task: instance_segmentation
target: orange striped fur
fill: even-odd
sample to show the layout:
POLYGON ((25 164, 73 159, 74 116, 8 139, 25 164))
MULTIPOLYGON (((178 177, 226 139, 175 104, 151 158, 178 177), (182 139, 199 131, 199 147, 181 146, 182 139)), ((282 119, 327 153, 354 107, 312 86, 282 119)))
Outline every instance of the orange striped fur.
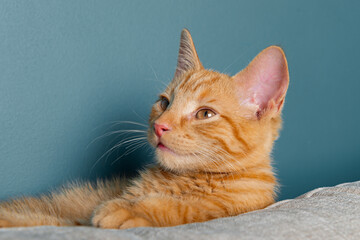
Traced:
POLYGON ((205 221, 216 218, 231 216, 266 207, 274 202, 276 182, 271 166, 270 154, 281 125, 281 112, 289 80, 286 58, 280 47, 272 46, 262 51, 245 69, 234 76, 230 76, 213 71, 204 69, 198 58, 191 36, 187 30, 182 31, 177 70, 172 81, 152 108, 149 121, 148 142, 155 147, 157 164, 141 172, 138 178, 127 180, 115 180, 93 184, 76 184, 40 198, 22 198, 8 201, 0 204, 0 227, 47 225, 65 226, 78 225, 93 225, 97 227, 123 229, 142 226, 153 226, 160 227, 205 221))

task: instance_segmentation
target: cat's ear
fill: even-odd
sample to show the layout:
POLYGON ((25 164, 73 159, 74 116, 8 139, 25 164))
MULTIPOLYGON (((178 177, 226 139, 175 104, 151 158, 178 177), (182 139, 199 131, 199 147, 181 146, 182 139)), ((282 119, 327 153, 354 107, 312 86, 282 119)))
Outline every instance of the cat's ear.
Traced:
POLYGON ((258 54, 245 69, 238 73, 233 78, 237 86, 237 89, 240 100, 240 104, 247 106, 250 111, 250 117, 262 118, 264 116, 270 116, 272 117, 281 111, 284 101, 289 82, 289 78, 287 62, 284 52, 280 47, 274 46, 270 46, 258 54))
POLYGON ((177 66, 175 74, 175 77, 181 76, 184 73, 190 70, 198 70, 203 68, 203 67, 199 59, 191 36, 189 31, 187 29, 183 29, 181 33, 180 45, 179 50, 178 57, 177 66))

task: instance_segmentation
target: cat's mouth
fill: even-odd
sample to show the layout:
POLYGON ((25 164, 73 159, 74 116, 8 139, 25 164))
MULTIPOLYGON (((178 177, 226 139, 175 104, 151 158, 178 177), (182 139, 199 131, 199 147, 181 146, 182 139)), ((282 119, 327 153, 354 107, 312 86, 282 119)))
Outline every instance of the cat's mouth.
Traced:
POLYGON ((161 142, 159 142, 157 146, 157 148, 163 151, 166 151, 174 154, 174 151, 173 151, 167 147, 161 142))

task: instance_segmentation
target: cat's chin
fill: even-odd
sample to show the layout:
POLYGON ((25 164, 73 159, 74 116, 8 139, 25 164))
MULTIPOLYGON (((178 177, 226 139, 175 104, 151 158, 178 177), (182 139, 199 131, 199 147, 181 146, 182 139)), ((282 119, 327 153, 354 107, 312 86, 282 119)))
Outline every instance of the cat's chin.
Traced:
POLYGON ((180 172, 179 173, 183 172, 194 171, 198 170, 199 167, 196 160, 194 159, 189 155, 180 155, 168 148, 165 149, 158 147, 156 149, 156 159, 159 164, 166 169, 176 172, 180 172))
POLYGON ((169 152, 169 153, 177 155, 174 151, 170 149, 160 142, 157 146, 157 149, 161 150, 159 151, 169 152))

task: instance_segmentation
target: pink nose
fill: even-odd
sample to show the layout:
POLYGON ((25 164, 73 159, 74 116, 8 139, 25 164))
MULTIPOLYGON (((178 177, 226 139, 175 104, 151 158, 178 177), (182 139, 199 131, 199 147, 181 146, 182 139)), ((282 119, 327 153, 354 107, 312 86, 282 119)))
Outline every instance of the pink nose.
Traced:
POLYGON ((155 133, 159 138, 162 136, 165 131, 169 131, 170 129, 170 127, 166 124, 159 124, 155 123, 154 125, 155 133))

